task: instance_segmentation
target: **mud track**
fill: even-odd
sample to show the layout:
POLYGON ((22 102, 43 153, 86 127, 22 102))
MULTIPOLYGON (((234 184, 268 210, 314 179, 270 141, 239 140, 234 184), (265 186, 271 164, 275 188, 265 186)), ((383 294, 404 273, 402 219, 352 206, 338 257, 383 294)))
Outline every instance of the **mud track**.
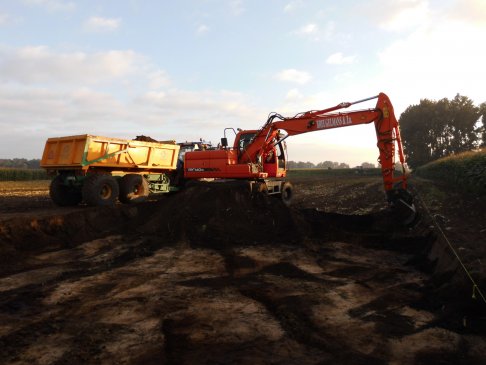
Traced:
POLYGON ((464 317, 471 314, 471 306, 446 306, 436 289, 438 278, 433 274, 427 257, 435 237, 425 225, 409 229, 397 225, 384 210, 376 206, 370 209, 366 200, 381 196, 379 183, 370 182, 345 187, 350 194, 342 195, 343 201, 298 196, 294 208, 289 209, 275 199, 249 197, 243 190, 195 188, 145 204, 102 209, 84 208, 37 215, 21 215, 0 221, 0 363, 13 364, 418 364, 483 364, 486 347, 483 327, 464 326, 464 317), (341 212, 340 203, 349 209, 352 200, 355 213, 341 212))

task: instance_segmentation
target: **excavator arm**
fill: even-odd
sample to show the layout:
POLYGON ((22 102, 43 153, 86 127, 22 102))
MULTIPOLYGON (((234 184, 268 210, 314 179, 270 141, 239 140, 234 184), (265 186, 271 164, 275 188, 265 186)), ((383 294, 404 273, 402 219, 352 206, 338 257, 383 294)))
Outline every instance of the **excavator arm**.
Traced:
POLYGON ((281 129, 288 133, 285 137, 322 130, 363 124, 374 123, 375 127, 379 152, 379 162, 381 166, 384 182, 384 187, 386 191, 392 190, 397 182, 406 191, 407 185, 404 164, 404 158, 398 123, 391 102, 386 94, 382 93, 376 96, 350 103, 341 103, 331 108, 317 111, 309 111, 290 118, 283 117, 278 114, 271 114, 264 126, 256 134, 251 142, 247 144, 240 158, 240 163, 251 163, 257 161, 274 145, 281 129), (372 109, 335 113, 335 111, 372 99, 377 99, 376 107, 372 109), (401 176, 397 177, 392 176, 395 168, 396 151, 403 170, 401 176))

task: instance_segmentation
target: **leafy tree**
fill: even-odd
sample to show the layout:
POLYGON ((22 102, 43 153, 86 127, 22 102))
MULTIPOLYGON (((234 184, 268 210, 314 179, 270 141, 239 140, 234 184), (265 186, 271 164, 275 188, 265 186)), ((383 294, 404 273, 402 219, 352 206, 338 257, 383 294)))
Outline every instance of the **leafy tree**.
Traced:
POLYGON ((40 160, 38 159, 29 160, 22 158, 15 158, 13 159, 0 159, 0 167, 11 168, 32 169, 39 169, 40 167, 40 160))
POLYGON ((338 167, 339 165, 339 163, 331 161, 326 161, 318 163, 316 167, 318 168, 329 169, 333 169, 338 167))
POLYGON ((422 99, 418 105, 409 106, 400 117, 401 135, 410 166, 417 167, 433 160, 456 153, 473 149, 479 145, 479 136, 476 125, 480 116, 480 109, 474 105, 471 99, 457 94, 454 99, 450 100, 446 98, 436 101, 422 99))
POLYGON ((311 162, 306 162, 300 161, 296 162, 292 161, 288 161, 288 165, 287 163, 289 169, 302 168, 315 168, 315 165, 311 162))
POLYGON ((450 154, 468 151, 476 147, 478 142, 478 137, 475 126, 479 118, 479 108, 474 105, 472 100, 464 96, 457 94, 455 98, 449 102, 449 117, 447 120, 446 130, 448 133, 449 139, 449 143, 446 147, 446 151, 450 154))
POLYGON ((363 162, 361 165, 362 168, 375 168, 375 165, 372 163, 367 162, 363 162))
POLYGON ((300 161, 298 162, 292 161, 288 161, 288 168, 290 169, 301 168, 312 168, 333 169, 340 169, 349 168, 349 165, 345 163, 340 163, 331 161, 327 161, 321 162, 316 165, 311 162, 304 162, 300 161))
POLYGON ((486 102, 483 103, 479 105, 479 112, 481 120, 481 122, 479 126, 478 124, 477 131, 481 139, 480 147, 486 147, 486 102))

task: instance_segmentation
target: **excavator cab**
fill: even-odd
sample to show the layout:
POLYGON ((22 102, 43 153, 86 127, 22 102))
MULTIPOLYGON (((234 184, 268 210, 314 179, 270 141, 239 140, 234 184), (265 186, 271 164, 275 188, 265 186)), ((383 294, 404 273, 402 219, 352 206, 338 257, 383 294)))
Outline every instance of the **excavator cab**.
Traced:
POLYGON ((255 136, 256 132, 240 132, 237 136, 235 140, 235 148, 238 152, 238 156, 240 156, 245 153, 246 148, 252 141, 255 136))
POLYGON ((286 146, 285 141, 278 142, 278 137, 277 140, 273 143, 268 151, 263 154, 262 162, 263 166, 263 171, 267 173, 269 177, 279 177, 277 178, 285 177, 287 168, 286 159, 286 146))

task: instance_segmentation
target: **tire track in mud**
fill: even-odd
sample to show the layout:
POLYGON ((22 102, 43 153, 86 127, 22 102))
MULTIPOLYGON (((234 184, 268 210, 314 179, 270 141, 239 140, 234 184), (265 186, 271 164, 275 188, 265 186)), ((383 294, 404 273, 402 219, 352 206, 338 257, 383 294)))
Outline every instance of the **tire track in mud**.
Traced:
MULTIPOLYGON (((235 287, 245 297, 260 303, 283 329, 285 336, 303 346, 305 352, 318 353, 320 358, 341 363, 382 364, 388 361, 386 357, 370 354, 360 348, 353 348, 349 343, 327 331, 327 326, 321 326, 317 325, 313 307, 323 305, 333 306, 333 299, 327 296, 338 288, 349 284, 349 280, 353 281, 354 277, 362 282, 363 266, 350 266, 357 263, 351 261, 343 267, 342 259, 337 265, 341 268, 328 272, 311 274, 290 262, 281 262, 262 267, 248 257, 226 251, 224 255, 229 275, 223 279, 219 278, 206 280, 195 280, 183 283, 186 285, 211 287, 220 289, 225 286, 235 287), (255 269, 248 273, 248 267, 255 269), (348 274, 356 274, 348 276, 344 275, 346 270, 348 274), (315 292, 327 294, 314 295, 315 292)), ((408 327, 401 326, 397 332, 402 335, 413 333, 408 327)), ((380 275, 374 274, 363 280, 381 282, 380 275)), ((326 256, 325 261, 327 265, 336 265, 331 256, 326 256)), ((383 327, 381 331, 389 333, 391 329, 383 327)), ((410 291, 409 287, 403 285, 404 292, 410 291)), ((373 305, 364 300, 365 306, 370 305, 370 311, 373 305)), ((396 326, 399 322, 395 320, 390 326, 396 326)), ((373 323, 373 318, 369 317, 365 320, 373 323)), ((394 312, 390 310, 389 320, 394 312)), ((349 308, 348 313, 352 312, 354 308, 349 308)), ((311 250, 307 255, 316 253, 311 250)), ((290 246, 289 250, 297 248, 290 246)), ((369 267, 365 271, 373 270, 369 267)), ((383 300, 390 299, 383 296, 383 300)), ((394 318, 401 318, 398 314, 394 318)), ((391 272, 381 273, 387 275, 391 272)))
MULTIPOLYGON (((57 334, 62 330, 63 334, 76 337, 77 348, 89 347, 86 341, 90 341, 94 344, 99 340, 106 340, 106 334, 113 332, 116 326, 98 324, 94 327, 87 324, 78 323, 76 318, 69 316, 70 308, 82 306, 82 296, 88 296, 89 292, 98 293, 108 291, 117 285, 113 282, 103 283, 82 291, 79 296, 72 299, 64 300, 62 306, 55 303, 45 304, 50 296, 61 286, 65 284, 77 283, 124 266, 132 261, 151 255, 156 250, 149 240, 139 240, 134 243, 128 244, 119 236, 101 239, 83 244, 73 249, 66 249, 42 254, 42 261, 51 261, 54 265, 46 264, 39 268, 12 276, 0 279, 0 290, 4 289, 0 298, 0 312, 4 318, 9 315, 23 319, 15 327, 16 329, 0 338, 1 349, 7 349, 6 352, 0 351, 1 358, 6 361, 14 360, 27 348, 38 341, 39 336, 46 337, 57 334), (96 253, 89 255, 83 255, 93 243, 104 242, 103 249, 96 253), (113 245, 112 249, 106 248, 106 243, 113 245), (16 347, 17 351, 7 351, 16 347)), ((89 354, 82 355, 71 352, 65 356, 66 363, 75 360, 89 360, 89 354)), ((92 355, 100 351, 90 350, 92 355)))

